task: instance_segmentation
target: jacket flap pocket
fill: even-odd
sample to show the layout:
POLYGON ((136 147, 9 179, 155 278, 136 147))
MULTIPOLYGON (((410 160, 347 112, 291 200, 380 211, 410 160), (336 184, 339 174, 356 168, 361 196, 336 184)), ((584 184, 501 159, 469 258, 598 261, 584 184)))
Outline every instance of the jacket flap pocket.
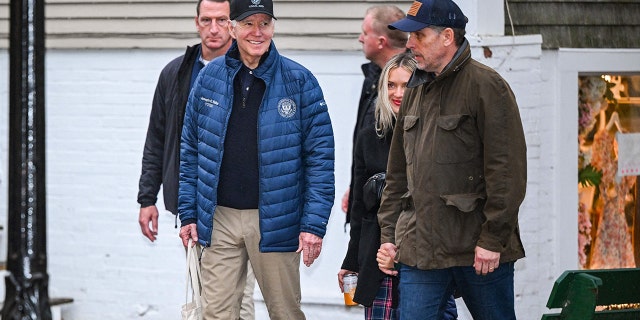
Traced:
POLYGON ((412 209, 413 205, 413 201, 412 196, 410 192, 406 192, 406 193, 402 195, 400 199, 401 201, 401 206, 402 210, 408 210, 412 209))
POLYGON ((416 116, 410 116, 408 115, 404 117, 404 123, 403 128, 404 130, 408 130, 415 126, 418 120, 418 117, 416 116))
POLYGON ((437 125, 441 128, 448 131, 452 130, 458 127, 460 123, 464 121, 468 116, 463 114, 464 115, 453 115, 441 116, 437 118, 437 125))
POLYGON ((439 196, 446 202, 446 205, 455 206, 459 210, 463 212, 472 212, 477 206, 480 201, 485 199, 486 197, 485 195, 478 193, 472 193, 468 194, 461 194, 443 195, 439 196))

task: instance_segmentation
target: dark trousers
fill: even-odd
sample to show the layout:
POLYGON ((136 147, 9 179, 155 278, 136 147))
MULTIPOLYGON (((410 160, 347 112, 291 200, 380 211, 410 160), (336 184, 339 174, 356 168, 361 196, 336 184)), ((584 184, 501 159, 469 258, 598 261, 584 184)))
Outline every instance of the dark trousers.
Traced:
MULTIPOLYGON (((462 297, 474 320, 515 320, 513 279, 514 275, 514 262, 500 264, 497 269, 485 276, 477 275, 473 267, 453 267, 444 269, 422 270, 401 264, 399 274, 400 310, 400 319, 427 320, 456 319, 451 317, 451 302, 454 291, 462 297)), ((453 307, 455 313, 455 301, 453 307)))

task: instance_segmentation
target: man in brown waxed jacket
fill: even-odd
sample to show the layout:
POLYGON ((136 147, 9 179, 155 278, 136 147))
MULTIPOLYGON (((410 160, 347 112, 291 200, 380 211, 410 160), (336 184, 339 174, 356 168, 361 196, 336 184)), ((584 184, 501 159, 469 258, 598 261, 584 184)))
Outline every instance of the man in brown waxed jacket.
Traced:
POLYGON ((513 278, 515 261, 525 255, 519 233, 518 212, 526 191, 526 144, 516 99, 507 82, 496 72, 471 58, 469 43, 464 37, 467 19, 452 0, 420 0, 413 3, 406 18, 388 26, 411 33, 407 47, 415 54, 418 66, 408 84, 397 120, 390 150, 385 188, 378 216, 381 229, 381 249, 377 255, 381 263, 386 254, 396 259, 399 269, 380 268, 388 274, 400 273, 400 319, 440 319, 448 296, 455 291, 463 298, 474 319, 515 319, 513 278))

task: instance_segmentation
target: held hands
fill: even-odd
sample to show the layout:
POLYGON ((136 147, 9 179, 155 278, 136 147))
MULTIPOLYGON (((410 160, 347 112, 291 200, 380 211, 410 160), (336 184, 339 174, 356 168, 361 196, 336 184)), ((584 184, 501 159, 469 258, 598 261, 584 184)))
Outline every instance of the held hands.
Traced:
POLYGON ((379 269, 384 273, 388 275, 394 276, 398 275, 398 271, 394 268, 396 252, 397 249, 395 245, 391 243, 382 243, 378 251, 376 256, 376 260, 378 263, 379 269))
POLYGON ((148 238, 151 242, 155 242, 158 231, 158 218, 159 214, 156 205, 151 205, 140 209, 139 216, 139 224, 143 235, 148 238))
POLYGON ((301 232, 299 236, 299 247, 296 252, 298 253, 302 252, 303 262, 308 267, 319 257, 322 247, 322 238, 310 233, 305 232, 301 232))
POLYGON ((196 225, 197 224, 193 223, 181 227, 179 234, 179 235, 182 240, 184 246, 187 247, 189 242, 189 239, 193 239, 192 247, 196 243, 198 242, 198 238, 196 225))
POLYGON ((476 246, 475 250, 474 267, 477 275, 486 275, 492 272, 499 267, 500 259, 500 253, 487 250, 480 247, 476 246))

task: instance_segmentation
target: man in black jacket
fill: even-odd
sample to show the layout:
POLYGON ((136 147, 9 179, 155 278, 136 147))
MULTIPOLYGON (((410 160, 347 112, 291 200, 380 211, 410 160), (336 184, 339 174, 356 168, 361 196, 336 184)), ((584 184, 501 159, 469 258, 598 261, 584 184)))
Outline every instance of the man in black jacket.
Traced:
POLYGON ((142 161, 142 171, 139 182, 138 202, 141 206, 139 217, 139 222, 143 235, 152 241, 156 240, 158 228, 158 211, 156 205, 157 195, 162 184, 165 209, 177 215, 177 204, 180 142, 184 112, 191 86, 199 72, 207 62, 226 53, 231 43, 231 38, 227 30, 230 8, 228 0, 199 0, 195 22, 202 43, 187 48, 185 54, 169 62, 161 72, 155 91, 142 161))
MULTIPOLYGON (((377 94, 377 86, 382 67, 395 55, 405 51, 405 45, 409 34, 396 30, 387 29, 387 25, 405 17, 404 12, 396 6, 379 5, 368 8, 362 23, 362 31, 357 41, 362 42, 364 56, 371 62, 366 63, 361 66, 364 75, 364 79, 358 107, 356 122, 353 138, 353 144, 355 147, 355 141, 358 134, 363 127, 373 124, 374 120, 374 107, 377 94)), ((343 197, 342 202, 342 209, 347 215, 346 223, 349 223, 350 217, 350 204, 352 200, 350 193, 351 188, 353 184, 353 177, 351 177, 350 185, 343 197)), ((350 174, 353 175, 353 161, 350 174)))
MULTIPOLYGON (((195 18, 195 24, 202 43, 187 48, 184 55, 178 57, 167 64, 161 72, 154 95, 142 161, 142 170, 139 182, 138 202, 141 206, 139 214, 139 222, 142 234, 152 242, 156 240, 158 229, 158 210, 156 206, 157 195, 162 184, 165 209, 177 215, 178 184, 179 176, 179 155, 183 118, 190 89, 198 74, 205 64, 217 57, 225 54, 231 44, 231 37, 228 31, 230 8, 229 0, 199 0, 197 4, 197 14, 195 18)), ((241 319, 246 320, 254 318, 252 295, 254 287, 253 273, 250 271, 242 306, 241 319)))

